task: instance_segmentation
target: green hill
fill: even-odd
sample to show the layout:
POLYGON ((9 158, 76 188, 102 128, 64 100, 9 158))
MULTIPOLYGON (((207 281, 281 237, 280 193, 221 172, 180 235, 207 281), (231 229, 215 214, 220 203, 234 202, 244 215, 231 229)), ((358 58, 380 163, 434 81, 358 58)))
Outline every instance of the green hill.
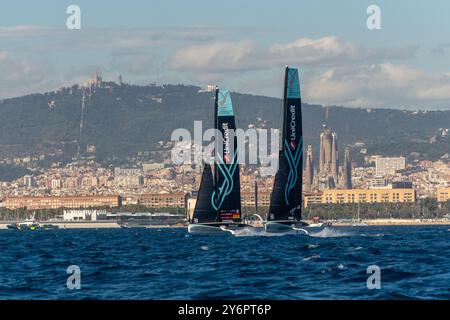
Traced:
MULTIPOLYGON (((204 120, 204 128, 212 126, 213 94, 209 92, 199 92, 199 87, 182 85, 146 86, 124 85, 120 86, 112 82, 104 82, 101 88, 94 88, 86 93, 81 140, 81 150, 85 152, 87 144, 96 146, 95 156, 99 159, 105 159, 113 156, 121 158, 143 151, 154 150, 157 142, 161 140, 168 141, 173 130, 177 128, 186 128, 192 130, 194 120, 204 120)), ((369 154, 375 154, 412 156, 419 158, 437 159, 450 151, 450 138, 442 135, 440 129, 450 127, 450 111, 439 111, 417 112, 388 109, 375 109, 371 110, 340 107, 330 107, 328 126, 338 133, 338 142, 340 146, 357 142, 364 142, 369 154)), ((43 94, 34 94, 0 101, 0 157, 6 157, 35 154, 46 154, 61 150, 68 158, 77 154, 81 114, 82 90, 77 86, 43 94)), ((237 93, 233 93, 232 97, 237 117, 237 125, 245 129, 250 124, 257 124, 257 117, 267 121, 267 127, 279 127, 281 100, 274 98, 237 93)), ((311 144, 316 151, 318 143, 325 112, 322 106, 305 104, 303 116, 305 143, 311 144)), ((353 148, 353 154, 359 154, 359 148, 353 148)))

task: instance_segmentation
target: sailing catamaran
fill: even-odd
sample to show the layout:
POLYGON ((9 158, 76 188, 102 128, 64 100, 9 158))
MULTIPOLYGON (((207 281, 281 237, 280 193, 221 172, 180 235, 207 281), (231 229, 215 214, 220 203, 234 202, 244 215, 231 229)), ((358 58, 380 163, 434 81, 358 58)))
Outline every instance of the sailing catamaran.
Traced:
POLYGON ((357 211, 356 220, 353 216, 352 222, 353 220, 352 227, 361 227, 368 226, 368 224, 367 224, 361 220, 360 215, 360 205, 358 201, 357 211))
POLYGON ((267 232, 279 233, 288 232, 294 230, 308 232, 302 228, 309 224, 301 221, 302 174, 303 142, 301 104, 301 99, 298 69, 294 68, 286 67, 285 74, 283 108, 283 117, 282 138, 279 153, 279 165, 278 170, 275 176, 274 184, 271 196, 269 211, 265 223, 265 228, 267 232))
POLYGON ((240 228, 250 227, 250 225, 242 223, 239 166, 237 159, 237 140, 235 134, 236 125, 231 98, 230 94, 228 90, 216 89, 215 93, 214 114, 214 128, 221 132, 222 139, 215 138, 215 152, 214 175, 213 176, 210 164, 205 163, 200 186, 197 197, 197 201, 194 210, 193 216, 188 227, 189 233, 228 233, 240 228))

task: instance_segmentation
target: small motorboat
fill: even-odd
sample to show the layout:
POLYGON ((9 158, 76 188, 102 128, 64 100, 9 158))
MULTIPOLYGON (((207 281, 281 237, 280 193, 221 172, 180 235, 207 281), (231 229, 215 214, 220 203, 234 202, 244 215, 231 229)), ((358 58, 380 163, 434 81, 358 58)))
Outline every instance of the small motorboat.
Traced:
POLYGON ((14 230, 26 231, 27 230, 34 231, 40 229, 48 230, 51 229, 56 229, 60 228, 56 225, 50 224, 40 224, 38 220, 36 219, 35 218, 35 213, 33 213, 32 217, 29 218, 21 222, 16 223, 7 225, 7 229, 14 230))
POLYGON ((368 226, 368 224, 361 221, 356 222, 352 223, 352 227, 364 227, 368 226))
POLYGON ((319 218, 321 217, 313 217, 313 222, 308 225, 308 228, 318 228, 331 227, 332 225, 332 223, 330 222, 323 221, 319 218))
POLYGON ((7 229, 14 230, 18 230, 22 231, 29 230, 33 231, 41 228, 40 224, 33 221, 31 221, 25 220, 24 222, 7 225, 7 229))

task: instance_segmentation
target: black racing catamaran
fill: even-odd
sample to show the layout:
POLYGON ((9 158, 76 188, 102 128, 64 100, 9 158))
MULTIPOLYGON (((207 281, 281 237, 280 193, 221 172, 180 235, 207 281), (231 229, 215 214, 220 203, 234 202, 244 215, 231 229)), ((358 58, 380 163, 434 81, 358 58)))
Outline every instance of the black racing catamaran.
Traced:
POLYGON ((215 151, 214 178, 209 164, 205 164, 193 216, 188 227, 189 233, 217 233, 232 232, 238 228, 249 227, 249 225, 242 223, 240 187, 240 176, 237 154, 237 139, 235 134, 236 126, 232 103, 230 94, 228 90, 216 89, 214 106, 215 110, 214 115, 214 128, 218 130, 221 134, 222 139, 215 138, 215 151))
POLYGON ((271 196, 269 210, 265 224, 265 228, 267 232, 286 232, 294 230, 304 230, 300 228, 308 225, 301 221, 302 181, 303 136, 302 129, 301 99, 298 69, 294 68, 286 67, 284 87, 283 112, 283 119, 282 138, 279 153, 279 165, 278 170, 275 176, 274 184, 271 196))

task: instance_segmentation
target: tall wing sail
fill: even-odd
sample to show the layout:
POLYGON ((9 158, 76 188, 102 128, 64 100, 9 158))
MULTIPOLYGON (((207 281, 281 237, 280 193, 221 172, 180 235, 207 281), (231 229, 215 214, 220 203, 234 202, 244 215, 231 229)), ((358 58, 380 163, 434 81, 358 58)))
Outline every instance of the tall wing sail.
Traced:
POLYGON ((283 125, 281 146, 279 154, 279 167, 275 177, 268 217, 267 220, 301 220, 301 212, 302 182, 303 143, 302 124, 300 86, 299 82, 298 69, 287 67, 285 75, 283 110, 283 125))
POLYGON ((232 103, 230 94, 228 90, 216 89, 215 109, 216 116, 215 123, 215 128, 221 133, 222 139, 216 139, 215 188, 215 193, 211 199, 213 206, 217 211, 219 221, 231 221, 239 222, 241 218, 240 174, 237 156, 237 139, 235 134, 236 126, 232 103))
POLYGON ((214 209, 210 200, 213 194, 214 190, 213 178, 210 164, 205 164, 204 167, 201 181, 199 191, 197 195, 197 199, 192 219, 193 219, 192 223, 196 223, 215 222, 217 219, 217 211, 214 209))

